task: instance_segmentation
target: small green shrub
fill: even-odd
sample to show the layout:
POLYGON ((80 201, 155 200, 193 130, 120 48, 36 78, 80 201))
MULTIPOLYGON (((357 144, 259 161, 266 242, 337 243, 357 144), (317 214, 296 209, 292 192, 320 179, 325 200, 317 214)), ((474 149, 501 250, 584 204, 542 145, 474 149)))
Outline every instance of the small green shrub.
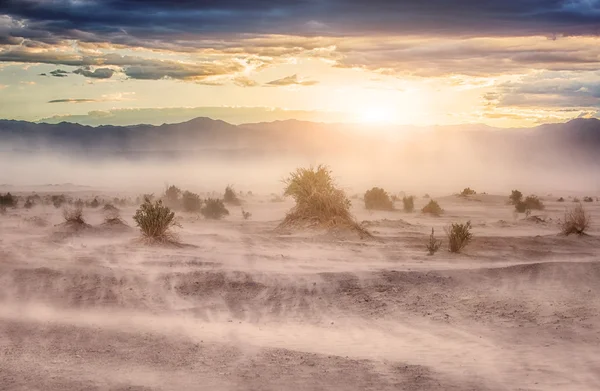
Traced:
POLYGON ((438 202, 434 200, 430 200, 430 201, 426 206, 422 208, 422 212, 428 214, 430 214, 434 216, 439 216, 441 215, 443 211, 438 202))
POLYGON ((408 213, 412 213, 414 210, 414 201, 415 197, 413 196, 406 196, 402 198, 403 206, 403 210, 408 213))
POLYGON ((366 209, 371 210, 393 210, 393 203, 388 194, 384 189, 377 187, 373 187, 372 189, 367 191, 364 196, 364 200, 366 209))
POLYGON ((164 205, 161 200, 153 202, 147 197, 137 210, 133 218, 136 224, 140 229, 144 238, 151 243, 155 242, 164 243, 176 241, 176 235, 172 232, 172 228, 179 225, 175 220, 175 215, 170 208, 164 205))
POLYGON ((232 186, 230 186, 230 185, 226 187, 223 199, 223 202, 232 205, 241 205, 241 201, 236 194, 236 193, 232 186))
POLYGON ((184 191, 182 198, 183 211, 195 213, 200 212, 202 205, 202 201, 199 195, 188 191, 184 191))
POLYGON ((426 243, 426 247, 428 251, 428 255, 434 255, 440 248, 442 244, 442 242, 441 241, 436 239, 435 236, 434 232, 434 228, 432 228, 431 235, 429 236, 429 240, 427 244, 426 243))
POLYGON ((204 205, 201 210, 201 214, 208 219, 213 219, 217 220, 222 218, 225 216, 229 215, 229 211, 226 208, 223 201, 219 199, 208 198, 204 201, 204 205))
POLYGON ((450 252, 457 253, 461 251, 472 239, 472 234, 470 231, 472 227, 470 221, 463 223, 452 223, 450 227, 446 229, 447 239, 448 237, 449 248, 448 248, 450 252))
POLYGON ((516 205, 522 202, 523 194, 518 190, 512 190, 512 192, 510 196, 509 195, 510 204, 516 205))

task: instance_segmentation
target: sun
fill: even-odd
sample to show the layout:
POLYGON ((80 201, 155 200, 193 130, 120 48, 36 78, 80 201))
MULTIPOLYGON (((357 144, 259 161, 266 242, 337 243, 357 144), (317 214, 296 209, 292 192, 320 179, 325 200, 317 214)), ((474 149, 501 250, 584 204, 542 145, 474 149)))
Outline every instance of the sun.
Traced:
POLYGON ((396 116, 394 110, 388 107, 376 106, 364 108, 360 113, 358 120, 364 123, 377 124, 381 124, 390 123, 394 122, 396 116))

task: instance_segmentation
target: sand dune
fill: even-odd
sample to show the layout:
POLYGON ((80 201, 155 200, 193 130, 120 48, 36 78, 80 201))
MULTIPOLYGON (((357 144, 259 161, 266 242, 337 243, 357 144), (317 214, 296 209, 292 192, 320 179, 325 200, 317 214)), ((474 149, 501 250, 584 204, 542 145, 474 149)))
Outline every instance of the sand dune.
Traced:
POLYGON ((596 221, 587 237, 559 237, 557 223, 566 205, 549 201, 537 219, 515 219, 503 196, 478 196, 474 202, 452 196, 439 199, 446 212, 439 218, 399 212, 368 212, 356 201, 352 211, 374 234, 373 238, 305 231, 282 232, 275 229, 290 203, 268 203, 269 196, 245 198, 244 209, 252 212, 253 220, 244 221, 236 207, 226 220, 213 222, 182 214, 179 235, 184 246, 162 247, 140 245, 131 217, 136 208, 124 208, 121 212, 125 224, 105 225, 101 210, 84 209, 89 227, 61 226, 60 211, 51 206, 9 210, 0 220, 0 389, 80 390, 326 390, 600 390, 600 261, 600 203, 586 204, 596 221), (429 258, 423 245, 433 226, 440 237, 450 221, 473 221, 475 239, 462 255, 442 251, 429 258))

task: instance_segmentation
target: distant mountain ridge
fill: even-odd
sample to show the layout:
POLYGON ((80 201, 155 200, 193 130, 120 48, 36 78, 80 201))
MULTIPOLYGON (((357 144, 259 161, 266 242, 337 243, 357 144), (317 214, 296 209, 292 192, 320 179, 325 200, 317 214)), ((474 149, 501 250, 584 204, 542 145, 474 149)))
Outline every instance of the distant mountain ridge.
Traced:
POLYGON ((49 124, 10 120, 0 120, 0 151, 20 150, 32 153, 43 150, 91 154, 95 156, 122 154, 150 153, 187 154, 216 152, 231 154, 304 154, 319 156, 331 153, 352 155, 401 154, 413 156, 418 160, 465 154, 483 158, 542 160, 550 155, 590 162, 600 162, 600 119, 575 119, 565 123, 541 125, 533 128, 503 129, 480 125, 420 127, 390 125, 373 127, 357 124, 318 123, 292 120, 238 125, 202 117, 181 123, 156 125, 115 126, 107 125, 94 127, 72 123, 49 124))

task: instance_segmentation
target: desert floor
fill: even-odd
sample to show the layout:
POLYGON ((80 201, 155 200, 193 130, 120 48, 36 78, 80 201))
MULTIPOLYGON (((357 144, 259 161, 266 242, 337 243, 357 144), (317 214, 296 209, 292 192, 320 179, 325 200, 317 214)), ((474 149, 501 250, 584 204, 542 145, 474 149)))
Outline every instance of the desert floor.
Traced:
MULTIPOLYGON (((360 201, 354 201, 353 212, 376 237, 363 240, 351 234, 274 230, 293 202, 269 202, 269 196, 244 196, 244 209, 252 213, 251 220, 242 220, 240 207, 230 207, 231 215, 222 221, 206 221, 194 215, 179 213, 181 247, 161 247, 140 245, 132 219, 135 207, 124 208, 120 213, 129 226, 104 226, 102 208, 84 210, 91 227, 76 229, 62 225, 61 211, 51 205, 12 209, 0 216, 0 390, 517 390, 600 390, 600 202, 584 204, 595 220, 588 237, 558 236, 557 220, 573 202, 557 203, 555 197, 544 197, 547 209, 527 219, 521 214, 516 220, 505 196, 477 195, 468 200, 452 196, 436 198, 447 212, 440 218, 397 212, 367 212, 360 201), (463 254, 450 254, 444 248, 434 256, 426 256, 425 243, 433 226, 439 239, 448 223, 472 220, 475 239, 463 254)), ((417 209, 427 201, 418 198, 417 209)))

